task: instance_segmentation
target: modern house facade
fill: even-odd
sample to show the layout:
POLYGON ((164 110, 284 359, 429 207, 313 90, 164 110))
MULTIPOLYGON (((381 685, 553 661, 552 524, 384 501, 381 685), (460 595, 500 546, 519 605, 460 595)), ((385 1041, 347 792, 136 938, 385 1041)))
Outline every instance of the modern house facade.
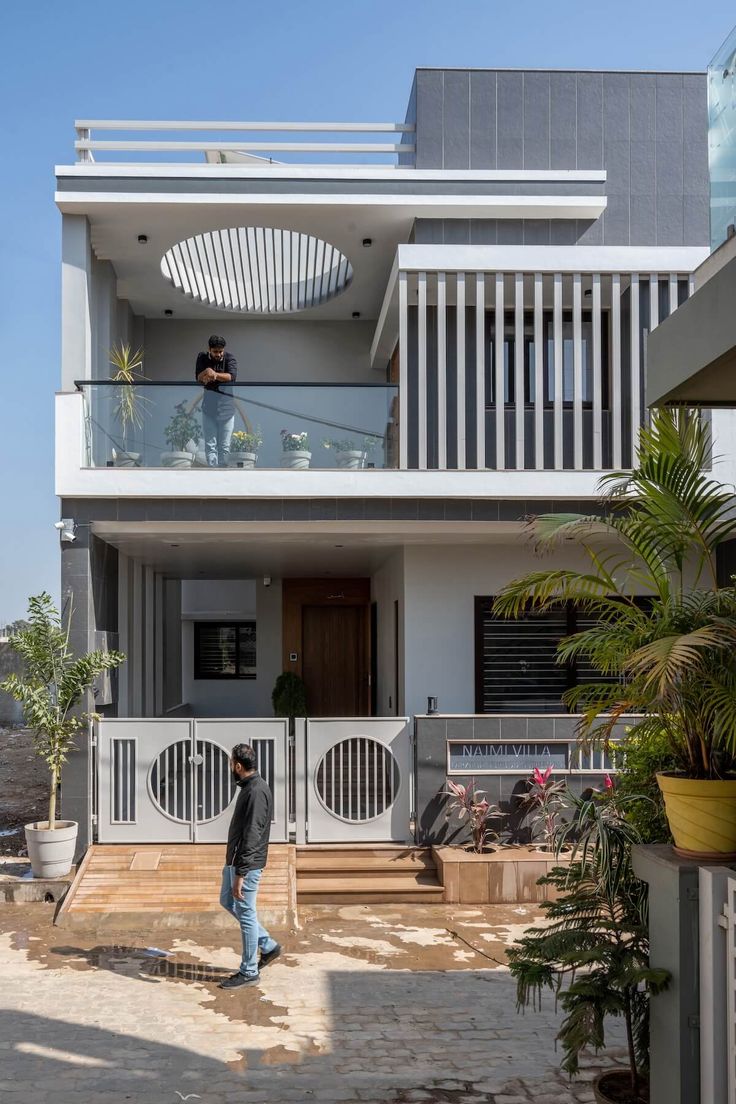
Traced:
MULTIPOLYGON (((98 710, 108 721, 109 743, 77 749, 66 773, 63 811, 81 822, 80 848, 104 825, 110 839, 181 828, 182 838, 218 838, 218 818, 228 804, 221 757, 239 732, 276 740, 271 768, 288 790, 283 831, 305 817, 311 839, 408 838, 410 820, 421 839, 437 829, 437 794, 448 774, 481 774, 492 799, 502 801, 541 753, 567 771, 574 718, 566 715, 560 696, 581 673, 554 664, 554 645, 583 621, 577 612, 499 624, 490 606, 501 585, 537 564, 523 521, 531 513, 594 508, 601 473, 629 466, 646 409, 648 334, 689 299, 695 271, 709 253, 707 74, 419 69, 402 124, 77 123, 77 163, 57 168, 57 203, 62 215, 62 383, 57 399, 56 481, 62 506, 62 600, 71 604, 74 647, 107 642, 129 656, 117 679, 97 689, 98 710), (228 466, 209 467, 202 439, 202 389, 194 364, 212 334, 222 335, 238 362, 237 381, 219 385, 235 421, 228 466), (289 752, 285 722, 272 720, 271 690, 283 670, 302 676, 307 694, 306 754, 289 752), (111 383, 110 349, 121 342, 142 348, 144 379, 132 387, 111 383)), ((713 412, 716 442, 730 433, 731 414, 713 412)), ((559 564, 579 563, 572 545, 559 564)))

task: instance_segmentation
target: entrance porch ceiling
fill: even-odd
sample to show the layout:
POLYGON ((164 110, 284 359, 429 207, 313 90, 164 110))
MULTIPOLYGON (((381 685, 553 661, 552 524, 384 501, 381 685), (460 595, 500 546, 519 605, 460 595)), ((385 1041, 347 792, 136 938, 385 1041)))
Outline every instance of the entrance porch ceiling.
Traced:
POLYGON ((349 577, 374 574, 394 553, 409 545, 439 545, 447 547, 448 565, 456 545, 496 545, 520 539, 521 524, 508 522, 479 525, 472 533, 464 532, 461 524, 446 523, 439 530, 437 524, 409 526, 405 523, 383 523, 379 529, 369 523, 352 523, 351 532, 345 532, 344 523, 325 523, 319 526, 290 523, 286 533, 282 526, 244 523, 212 524, 99 522, 92 524, 93 533, 123 553, 171 577, 250 578, 266 575, 277 577, 349 577))

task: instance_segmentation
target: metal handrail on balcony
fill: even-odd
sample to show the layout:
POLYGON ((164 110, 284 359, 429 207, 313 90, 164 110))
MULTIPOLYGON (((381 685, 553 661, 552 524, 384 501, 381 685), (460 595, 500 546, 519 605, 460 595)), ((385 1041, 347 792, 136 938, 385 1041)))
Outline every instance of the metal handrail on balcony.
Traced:
POLYGON ((227 163, 229 154, 232 163, 257 165, 280 164, 264 154, 301 153, 332 155, 336 153, 414 155, 416 147, 414 143, 403 138, 397 142, 350 140, 346 141, 254 139, 250 138, 199 138, 192 140, 131 137, 114 139, 93 137, 93 131, 123 131, 130 135, 155 132, 159 134, 200 132, 210 134, 220 132, 227 136, 237 133, 245 135, 287 133, 305 136, 317 134, 377 135, 389 133, 410 136, 417 130, 413 124, 378 122, 287 122, 86 120, 76 120, 75 150, 79 161, 89 163, 95 160, 94 154, 99 152, 142 153, 146 155, 180 153, 184 154, 201 153, 212 163, 227 163))

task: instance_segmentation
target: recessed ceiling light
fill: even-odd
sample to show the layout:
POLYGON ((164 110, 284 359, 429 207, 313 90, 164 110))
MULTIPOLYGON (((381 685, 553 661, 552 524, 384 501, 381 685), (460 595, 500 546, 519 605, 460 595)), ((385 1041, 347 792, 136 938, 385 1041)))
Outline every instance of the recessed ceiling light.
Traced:
POLYGON ((172 544, 168 545, 172 548, 178 548, 179 546, 179 544, 172 543, 172 544))
POLYGON ((165 309, 164 312, 163 312, 165 316, 169 317, 173 316, 173 312, 174 313, 172 309, 165 309))
POLYGON ((337 549, 341 549, 345 546, 342 544, 336 544, 334 547, 337 549))
POLYGON ((352 314, 352 319, 356 319, 360 318, 360 312, 358 311, 353 311, 352 314))
POLYGON ((148 236, 145 234, 139 234, 137 238, 138 243, 142 244, 146 244, 148 241, 148 236))
POLYGON ((368 248, 372 246, 373 242, 371 238, 367 237, 362 240, 362 243, 363 247, 368 248))

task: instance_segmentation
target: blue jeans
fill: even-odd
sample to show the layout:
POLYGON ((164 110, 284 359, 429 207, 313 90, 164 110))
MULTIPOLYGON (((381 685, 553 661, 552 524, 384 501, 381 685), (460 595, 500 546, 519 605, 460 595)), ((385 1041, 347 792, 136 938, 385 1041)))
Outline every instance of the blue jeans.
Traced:
POLYGON ((234 427, 235 415, 224 421, 203 412, 202 419, 205 452, 208 466, 227 466, 230 452, 231 439, 234 427))
POLYGON ((220 904, 235 917, 241 928, 243 951, 239 972, 246 976, 255 976, 258 972, 258 951, 268 953, 276 946, 276 942, 258 921, 256 910, 256 901, 262 870, 251 870, 244 876, 242 893, 244 898, 238 901, 233 897, 232 890, 233 882, 236 876, 234 867, 226 865, 223 870, 220 904))

